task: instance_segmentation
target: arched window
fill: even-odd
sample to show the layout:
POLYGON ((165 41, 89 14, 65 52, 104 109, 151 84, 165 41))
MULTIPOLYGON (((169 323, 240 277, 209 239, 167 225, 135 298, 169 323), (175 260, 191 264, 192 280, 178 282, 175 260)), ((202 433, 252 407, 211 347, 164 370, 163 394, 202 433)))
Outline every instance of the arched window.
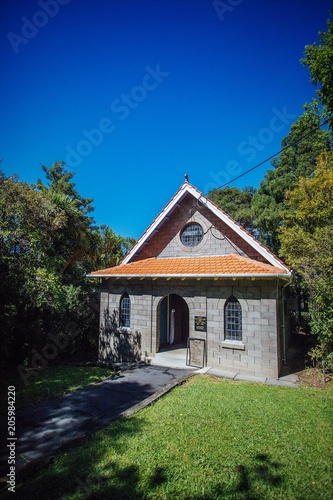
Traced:
POLYGON ((124 293, 121 298, 120 301, 120 327, 130 327, 130 299, 127 293, 124 293))
POLYGON ((226 340, 242 341, 242 311, 241 306, 238 300, 233 296, 227 300, 225 305, 224 312, 225 337, 225 341, 226 340))

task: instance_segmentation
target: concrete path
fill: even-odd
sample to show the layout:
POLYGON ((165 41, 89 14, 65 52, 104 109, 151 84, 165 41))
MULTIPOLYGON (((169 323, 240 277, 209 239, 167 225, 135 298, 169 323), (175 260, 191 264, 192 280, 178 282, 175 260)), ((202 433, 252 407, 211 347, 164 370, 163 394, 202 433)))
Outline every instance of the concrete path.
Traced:
MULTIPOLYGON (((120 375, 86 387, 58 398, 16 411, 16 473, 25 472, 38 467, 39 462, 45 464, 47 459, 65 446, 82 440, 92 431, 115 420, 121 416, 126 416, 156 400, 172 388, 185 380, 194 370, 190 368, 186 369, 180 369, 139 364, 121 373, 120 375)), ((1 446, 0 457, 0 477, 4 477, 9 471, 8 458, 9 452, 7 436, 7 416, 0 418, 1 446)))
MULTIPOLYGON (((257 376, 243 375, 236 372, 229 372, 220 368, 214 368, 206 367, 196 371, 199 373, 208 373, 219 377, 237 380, 249 381, 253 382, 266 383, 270 385, 274 385, 288 387, 298 387, 299 379, 297 373, 289 373, 288 367, 283 367, 281 375, 278 379, 261 376, 257 376)), ((156 353, 155 357, 147 358, 147 361, 152 365, 173 367, 174 368, 189 368, 186 364, 186 348, 178 348, 174 349, 170 349, 156 353)))
MULTIPOLYGON (((210 368, 197 369, 185 366, 185 359, 173 359, 174 366, 164 366, 141 364, 120 366, 125 370, 115 377, 106 379, 99 383, 93 384, 59 398, 53 399, 30 407, 26 407, 16 411, 16 439, 15 443, 16 463, 16 476, 28 475, 43 465, 62 448, 81 441, 88 435, 99 427, 105 426, 120 417, 129 415, 156 400, 175 386, 183 382, 189 376, 194 373, 208 373, 215 376, 237 380, 245 380, 297 388, 297 375, 291 375, 277 379, 269 379, 262 377, 249 377, 210 368)), ((0 482, 4 482, 9 471, 8 458, 10 450, 5 446, 11 441, 7 439, 8 425, 7 416, 1 416, 0 421, 1 448, 0 453, 0 482)), ((161 359, 154 360, 155 363, 172 364, 169 358, 164 359, 161 355, 161 359)))
MULTIPOLYGON (((271 385, 286 387, 294 388, 298 387, 298 383, 299 379, 297 374, 291 374, 283 376, 279 378, 269 378, 262 376, 257 376, 245 375, 238 373, 233 373, 217 369, 211 368, 207 368, 205 373, 208 373, 217 377, 226 378, 238 381, 248 381, 261 383, 265 383, 271 385)), ((203 370, 200 371, 203 372, 203 370)))

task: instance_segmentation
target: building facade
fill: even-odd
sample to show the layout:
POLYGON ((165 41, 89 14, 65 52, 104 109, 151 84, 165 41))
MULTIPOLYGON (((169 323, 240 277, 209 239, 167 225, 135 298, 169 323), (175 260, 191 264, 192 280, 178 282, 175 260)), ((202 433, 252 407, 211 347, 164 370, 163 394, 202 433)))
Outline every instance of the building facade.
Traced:
POLYGON ((155 356, 157 352, 177 346, 188 346, 188 364, 214 367, 224 371, 254 376, 278 377, 286 355, 289 335, 285 309, 285 287, 289 284, 291 272, 279 259, 186 180, 177 192, 118 266, 93 272, 90 276, 101 279, 100 306, 100 337, 99 356, 101 361, 111 362, 139 360, 155 356))

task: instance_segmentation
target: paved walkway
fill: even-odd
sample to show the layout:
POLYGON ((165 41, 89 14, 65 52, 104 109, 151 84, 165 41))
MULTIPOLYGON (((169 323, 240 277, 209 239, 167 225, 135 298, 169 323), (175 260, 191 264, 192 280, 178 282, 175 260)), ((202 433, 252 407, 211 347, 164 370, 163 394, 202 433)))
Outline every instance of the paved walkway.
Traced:
MULTIPOLYGON (((297 387, 297 375, 291 375, 278 379, 267 379, 263 377, 249 377, 210 368, 204 368, 200 370, 186 366, 183 359, 174 361, 177 366, 164 366, 140 364, 130 366, 125 364, 122 368, 127 368, 114 378, 109 378, 99 383, 93 384, 59 398, 54 399, 29 407, 22 408, 16 412, 16 472, 19 477, 22 473, 28 474, 40 466, 45 464, 49 458, 62 448, 81 441, 95 429, 106 425, 122 416, 126 416, 156 400, 171 389, 182 382, 193 373, 208 373, 213 375, 236 380, 246 380, 290 387, 297 387)), ((7 442, 7 416, 1 416, 0 421, 1 446, 0 453, 0 479, 5 477, 8 472, 8 462, 9 448, 6 448, 7 442)), ((169 359, 161 359, 155 361, 170 363, 169 359)))
MULTIPOLYGON (((270 385, 274 385, 288 387, 297 387, 299 379, 297 373, 290 373, 287 367, 283 367, 281 376, 278 379, 261 376, 243 375, 239 373, 231 372, 222 369, 206 367, 197 371, 200 373, 208 373, 219 377, 237 380, 251 381, 253 382, 266 383, 270 385)), ((147 360, 151 365, 166 366, 177 368, 189 368, 186 364, 186 348, 178 348, 174 349, 169 349, 155 354, 155 357, 147 358, 147 360)))
MULTIPOLYGON (((190 368, 181 369, 140 364, 123 372, 114 378, 109 378, 99 383, 88 386, 59 398, 54 399, 29 407, 22 408, 16 412, 16 472, 20 475, 24 468, 26 473, 41 463, 45 464, 46 458, 53 455, 61 448, 74 442, 79 442, 95 429, 105 425, 122 416, 128 415, 152 402, 186 379, 194 370, 190 368)), ((0 455, 0 477, 4 477, 9 472, 7 463, 9 452, 7 437, 7 416, 0 419, 1 446, 0 455)))
MULTIPOLYGON (((241 381, 248 381, 261 383, 265 383, 269 385, 281 386, 286 387, 294 388, 298 387, 298 383, 299 379, 297 374, 291 374, 282 376, 277 379, 258 376, 244 375, 237 373, 233 373, 217 369, 212 368, 208 368, 206 372, 212 375, 218 376, 218 377, 241 381)), ((202 373, 205 369, 199 371, 202 373)))

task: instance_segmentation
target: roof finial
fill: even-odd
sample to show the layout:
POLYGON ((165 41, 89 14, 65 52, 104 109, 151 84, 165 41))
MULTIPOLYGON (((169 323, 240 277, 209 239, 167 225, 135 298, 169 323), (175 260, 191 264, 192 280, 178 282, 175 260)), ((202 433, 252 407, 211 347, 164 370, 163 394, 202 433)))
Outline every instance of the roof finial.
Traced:
POLYGON ((188 182, 188 174, 185 174, 184 176, 185 178, 185 182, 188 182))

